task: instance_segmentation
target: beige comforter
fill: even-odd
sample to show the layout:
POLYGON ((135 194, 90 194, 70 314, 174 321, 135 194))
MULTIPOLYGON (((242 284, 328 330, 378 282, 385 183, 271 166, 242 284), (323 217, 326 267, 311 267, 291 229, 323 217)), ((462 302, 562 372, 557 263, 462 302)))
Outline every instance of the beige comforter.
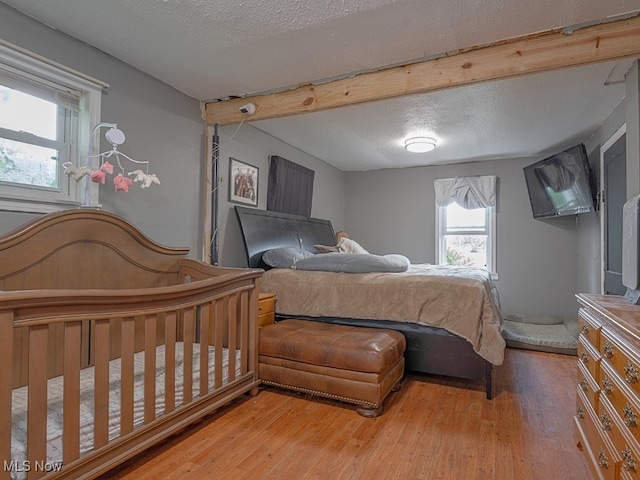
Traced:
POLYGON ((442 328, 469 341, 477 353, 492 364, 499 365, 503 362, 505 342, 500 333, 502 321, 498 295, 489 273, 483 269, 468 267, 456 267, 421 264, 412 266, 404 273, 365 273, 361 274, 308 271, 300 271, 293 269, 271 269, 264 273, 260 290, 277 294, 276 312, 283 315, 352 318, 409 322, 442 328))

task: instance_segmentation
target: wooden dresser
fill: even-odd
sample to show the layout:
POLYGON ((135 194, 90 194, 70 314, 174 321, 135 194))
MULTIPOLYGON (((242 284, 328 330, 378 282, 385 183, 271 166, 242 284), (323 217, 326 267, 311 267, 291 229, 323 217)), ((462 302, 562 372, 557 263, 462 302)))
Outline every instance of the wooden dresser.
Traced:
POLYGON ((578 294, 579 312, 579 327, 576 411, 574 419, 576 440, 588 459, 595 478, 604 479, 640 479, 640 307, 629 304, 623 297, 582 294, 578 294))

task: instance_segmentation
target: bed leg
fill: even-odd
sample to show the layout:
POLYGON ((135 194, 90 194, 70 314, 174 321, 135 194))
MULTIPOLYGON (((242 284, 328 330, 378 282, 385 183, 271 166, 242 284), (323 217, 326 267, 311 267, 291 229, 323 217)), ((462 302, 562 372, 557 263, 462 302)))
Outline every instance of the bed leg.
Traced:
POLYGON ((254 397, 258 395, 259 391, 259 386, 255 386, 249 391, 249 395, 252 397, 254 397))
POLYGON ((486 389, 486 399, 491 400, 493 395, 492 394, 492 366, 491 362, 485 361, 486 373, 485 377, 486 389))

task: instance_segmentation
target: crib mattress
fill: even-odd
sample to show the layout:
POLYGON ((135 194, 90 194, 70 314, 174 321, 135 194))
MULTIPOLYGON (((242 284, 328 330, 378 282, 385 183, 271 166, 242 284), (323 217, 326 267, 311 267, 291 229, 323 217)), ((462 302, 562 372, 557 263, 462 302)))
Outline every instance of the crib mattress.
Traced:
MULTIPOLYGON (((47 446, 47 463, 51 466, 62 463, 63 416, 63 376, 48 379, 47 446)), ((85 454, 93 449, 94 435, 94 386, 94 367, 80 370, 80 455, 85 454)), ((27 406, 28 386, 14 389, 12 401, 12 460, 21 466, 26 459, 27 421, 27 406)), ((109 369, 110 392, 109 397, 109 441, 120 436, 120 398, 121 394, 120 381, 121 374, 120 359, 110 360, 109 369)), ((137 352, 134 357, 134 429, 144 424, 144 352, 137 352)), ((163 415, 165 406, 165 348, 163 344, 156 349, 155 387, 156 393, 155 409, 156 417, 163 415)), ((183 402, 184 371, 183 344, 178 342, 175 349, 175 405, 177 409, 183 402)), ((199 344, 193 344, 193 398, 199 397, 199 379, 200 375, 199 344)), ((209 386, 214 385, 215 363, 215 347, 209 346, 209 386)), ((222 355, 223 361, 223 385, 229 382, 229 350, 224 348, 222 355)), ((240 377, 240 351, 236 351, 236 378, 240 377)), ((26 473, 14 471, 11 478, 17 479, 26 477, 26 473)))

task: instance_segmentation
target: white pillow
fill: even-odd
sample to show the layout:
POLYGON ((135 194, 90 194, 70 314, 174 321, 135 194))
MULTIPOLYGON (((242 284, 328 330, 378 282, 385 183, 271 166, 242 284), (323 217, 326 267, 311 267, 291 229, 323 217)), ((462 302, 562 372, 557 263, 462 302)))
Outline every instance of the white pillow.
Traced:
POLYGON ((337 246, 338 252, 342 253, 363 254, 368 254, 370 253, 359 244, 355 241, 346 237, 342 237, 338 242, 337 246))
POLYGON ((337 252, 339 251, 337 246, 319 245, 314 245, 314 248, 320 253, 332 253, 337 252))

